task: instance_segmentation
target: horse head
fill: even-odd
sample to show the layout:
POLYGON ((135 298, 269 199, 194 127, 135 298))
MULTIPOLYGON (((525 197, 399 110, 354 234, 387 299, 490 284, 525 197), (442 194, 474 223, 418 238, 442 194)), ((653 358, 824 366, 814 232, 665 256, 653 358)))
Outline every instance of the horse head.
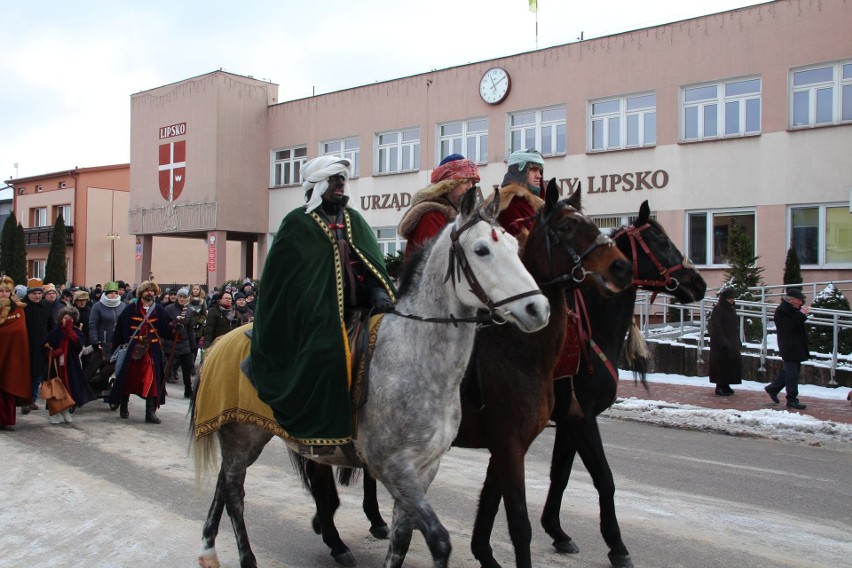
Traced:
POLYGON ((638 287, 656 292, 664 291, 672 295, 679 303, 689 303, 700 300, 705 296, 707 284, 688 257, 682 254, 668 236, 660 224, 650 218, 650 209, 647 200, 641 204, 638 216, 632 225, 614 230, 613 238, 621 251, 633 259, 633 284, 638 287))
POLYGON ((460 203, 459 214, 450 229, 450 259, 447 273, 446 284, 452 287, 459 303, 472 308, 490 310, 496 322, 508 321, 514 323, 524 332, 534 332, 546 326, 549 320, 550 308, 548 301, 520 260, 517 240, 501 228, 496 222, 499 199, 494 199, 484 208, 478 187, 473 187, 465 193, 460 203))
POLYGON ((581 192, 579 187, 569 198, 560 201, 557 183, 554 177, 549 181, 546 191, 545 202, 537 214, 536 220, 526 239, 522 256, 526 265, 540 285, 557 284, 568 286, 594 286, 606 297, 629 287, 631 273, 629 260, 597 226, 592 220, 581 212, 581 192))

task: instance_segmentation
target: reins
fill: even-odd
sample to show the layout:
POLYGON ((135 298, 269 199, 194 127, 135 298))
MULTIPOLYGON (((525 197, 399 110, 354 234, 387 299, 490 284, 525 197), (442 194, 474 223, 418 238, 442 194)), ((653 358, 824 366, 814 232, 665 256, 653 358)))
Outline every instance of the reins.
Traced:
POLYGON ((631 247, 634 275, 633 286, 652 290, 651 304, 655 299, 659 292, 656 288, 662 288, 671 293, 680 286, 680 282, 671 275, 676 271, 686 267, 687 259, 668 268, 664 267, 657 257, 650 249, 640 233, 650 227, 651 223, 646 223, 640 227, 630 226, 620 229, 613 238, 617 239, 624 234, 628 237, 631 247), (655 266, 658 270, 659 280, 649 280, 639 279, 639 272, 637 243, 655 266))
MULTIPOLYGON (((545 233, 546 249, 548 257, 548 264, 552 265, 552 256, 551 251, 553 247, 560 246, 572 257, 574 264, 572 270, 548 281, 538 283, 542 287, 557 284, 561 285, 573 283, 580 284, 592 272, 586 271, 582 265, 584 259, 600 246, 614 246, 614 242, 605 234, 600 233, 588 247, 579 253, 568 243, 560 238, 558 234, 549 225, 550 218, 558 208, 554 207, 546 216, 543 208, 540 212, 537 221, 545 226, 545 233)), ((566 205, 570 212, 577 212, 576 208, 566 205)))
POLYGON ((453 287, 456 288, 456 281, 460 282, 463 275, 472 292, 488 309, 489 313, 485 315, 462 318, 458 318, 451 314, 447 317, 425 317, 412 314, 403 314, 394 309, 389 313, 412 320, 429 323, 449 323, 458 328, 458 323, 472 323, 501 325, 508 322, 505 316, 498 313, 497 308, 520 299, 543 294, 539 288, 511 296, 496 302, 492 301, 479 282, 471 267, 464 250, 459 240, 461 235, 479 222, 493 223, 479 212, 459 228, 452 227, 450 236, 451 240, 447 272, 444 279, 444 283, 452 279, 453 287))

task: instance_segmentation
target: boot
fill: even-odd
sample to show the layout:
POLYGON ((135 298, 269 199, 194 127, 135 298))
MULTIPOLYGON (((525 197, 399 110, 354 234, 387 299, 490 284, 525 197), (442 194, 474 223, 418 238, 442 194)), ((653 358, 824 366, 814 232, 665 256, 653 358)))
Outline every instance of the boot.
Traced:
POLYGON ((156 397, 147 397, 146 400, 146 408, 145 421, 146 423, 159 424, 162 422, 156 415, 157 402, 156 397))
POLYGON ((129 419, 129 411, 128 406, 130 395, 123 395, 122 400, 120 404, 119 410, 121 419, 129 419))

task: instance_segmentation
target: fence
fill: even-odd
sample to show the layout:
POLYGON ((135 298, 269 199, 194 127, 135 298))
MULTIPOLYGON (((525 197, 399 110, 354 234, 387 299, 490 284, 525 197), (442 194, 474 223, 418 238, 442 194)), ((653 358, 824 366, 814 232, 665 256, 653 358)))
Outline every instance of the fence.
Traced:
MULTIPOLYGON (((672 303, 669 296, 661 295, 653 305, 650 293, 639 293, 636 302, 636 312, 639 317, 640 328, 646 338, 665 339, 686 339, 698 346, 696 358, 701 362, 702 350, 706 342, 708 317, 717 302, 716 290, 710 290, 702 301, 687 305, 672 303), (680 316, 678 322, 668 320, 672 309, 680 316)), ((769 327, 779 300, 785 295, 786 284, 748 288, 760 301, 737 301, 737 311, 740 321, 740 334, 745 346, 744 318, 755 318, 761 320, 763 331, 761 341, 758 348, 749 347, 749 351, 756 351, 760 359, 760 371, 765 370, 766 357, 770 354, 767 337, 775 331, 769 327)), ((839 361, 840 330, 852 329, 852 312, 815 308, 811 308, 808 324, 832 328, 833 349, 830 354, 816 353, 815 358, 828 363, 830 367, 829 385, 836 385, 835 376, 839 361)), ((852 280, 819 282, 800 284, 804 292, 811 300, 829 284, 833 284, 848 298, 852 288, 852 280)))

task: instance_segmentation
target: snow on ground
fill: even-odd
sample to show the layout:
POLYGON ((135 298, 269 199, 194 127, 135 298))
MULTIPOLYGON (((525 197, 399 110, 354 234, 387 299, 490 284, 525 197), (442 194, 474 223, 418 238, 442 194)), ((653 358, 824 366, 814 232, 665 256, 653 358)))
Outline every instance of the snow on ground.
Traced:
MULTIPOLYGON (((852 440, 852 425, 820 420, 810 416, 784 410, 766 409, 753 410, 715 409, 657 400, 631 398, 620 398, 605 414, 613 417, 675 428, 709 431, 739 436, 768 438, 783 441, 816 445, 848 446, 852 440)), ((844 401, 850 389, 844 388, 832 389, 813 385, 799 385, 799 396, 844 401)), ((653 373, 646 378, 652 383, 706 387, 707 378, 653 373)), ((766 384, 750 381, 743 381, 736 389, 742 391, 762 391, 766 384)), ((621 380, 633 381, 633 376, 630 372, 620 371, 621 380)))

